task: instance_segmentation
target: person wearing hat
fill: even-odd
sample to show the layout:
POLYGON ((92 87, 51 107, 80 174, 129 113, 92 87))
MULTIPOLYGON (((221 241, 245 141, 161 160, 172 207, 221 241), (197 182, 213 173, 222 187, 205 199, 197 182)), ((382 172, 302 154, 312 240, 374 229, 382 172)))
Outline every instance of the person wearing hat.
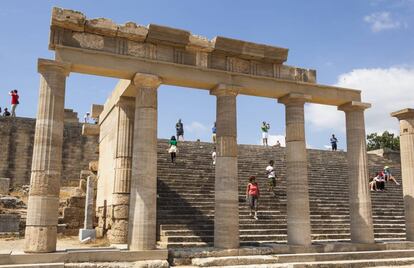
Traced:
POLYGON ((396 185, 400 185, 392 175, 390 170, 389 166, 385 166, 383 170, 386 182, 387 181, 393 181, 396 185))

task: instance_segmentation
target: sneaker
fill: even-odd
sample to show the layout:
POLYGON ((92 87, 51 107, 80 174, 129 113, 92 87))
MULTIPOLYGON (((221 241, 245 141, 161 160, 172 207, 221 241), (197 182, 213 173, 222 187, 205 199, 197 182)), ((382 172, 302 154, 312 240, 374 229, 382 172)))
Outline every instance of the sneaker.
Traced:
POLYGON ((252 215, 252 213, 249 213, 250 218, 252 215))
POLYGON ((253 217, 255 218, 253 219, 258 220, 258 217, 256 216, 253 217))

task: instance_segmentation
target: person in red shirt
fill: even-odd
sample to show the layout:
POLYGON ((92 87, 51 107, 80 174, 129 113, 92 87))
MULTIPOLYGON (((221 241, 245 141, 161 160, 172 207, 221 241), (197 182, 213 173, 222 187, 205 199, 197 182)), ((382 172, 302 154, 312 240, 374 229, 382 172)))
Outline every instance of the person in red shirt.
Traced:
POLYGON ((246 189, 246 199, 248 199, 250 208, 250 216, 252 216, 252 213, 254 209, 254 219, 257 220, 258 220, 257 214, 258 206, 258 201, 260 194, 258 183, 257 184, 255 176, 250 176, 249 178, 249 182, 246 189))
POLYGON ((11 96, 11 115, 12 117, 16 117, 16 113, 15 112, 16 108, 19 103, 19 97, 18 92, 15 88, 14 90, 10 91, 9 95, 11 96))

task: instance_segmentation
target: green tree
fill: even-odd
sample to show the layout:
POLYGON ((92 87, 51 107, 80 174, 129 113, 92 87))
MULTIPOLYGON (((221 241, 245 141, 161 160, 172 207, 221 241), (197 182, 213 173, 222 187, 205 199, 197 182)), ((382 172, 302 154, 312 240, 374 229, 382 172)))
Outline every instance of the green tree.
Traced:
POLYGON ((367 146, 367 150, 385 149, 386 148, 399 151, 400 147, 400 143, 399 136, 394 137, 394 134, 387 131, 385 131, 380 135, 377 134, 379 133, 372 133, 368 135, 367 136, 367 142, 368 140, 367 146))

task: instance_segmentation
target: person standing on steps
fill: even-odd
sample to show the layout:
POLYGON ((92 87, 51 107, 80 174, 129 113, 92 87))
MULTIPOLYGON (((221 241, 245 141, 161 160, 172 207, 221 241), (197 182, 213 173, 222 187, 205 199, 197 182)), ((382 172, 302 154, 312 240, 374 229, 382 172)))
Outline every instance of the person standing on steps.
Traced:
POLYGON ((266 168, 266 174, 268 177, 268 191, 273 193, 274 196, 276 196, 274 189, 276 186, 276 172, 274 168, 274 161, 270 159, 269 164, 266 168))
POLYGON ((337 151, 337 146, 338 140, 333 133, 332 136, 330 139, 330 140, 332 151, 337 151))
POLYGON ((258 210, 258 202, 260 194, 259 186, 254 175, 249 177, 249 182, 246 188, 246 199, 248 200, 250 208, 250 214, 248 215, 252 216, 252 212, 254 211, 254 220, 258 220, 257 214, 258 210))
POLYGON ((179 141, 181 141, 179 140, 184 141, 184 129, 183 124, 180 118, 177 123, 176 122, 176 128, 177 140, 179 141), (181 140, 180 138, 181 136, 181 140))
POLYGON ((213 148, 212 157, 212 162, 214 166, 216 163, 216 147, 213 148))
POLYGON ((270 128, 270 124, 265 122, 264 120, 261 127, 262 135, 262 141, 263 145, 268 146, 268 132, 270 128))
POLYGON ((9 95, 11 96, 11 115, 12 117, 16 117, 16 115, 15 111, 19 102, 19 97, 18 92, 15 88, 14 90, 10 91, 9 95))
POLYGON ((171 158, 171 162, 174 163, 176 162, 176 155, 178 148, 177 150, 177 145, 178 143, 175 136, 172 136, 169 142, 169 147, 168 151, 170 154, 171 158))
POLYGON ((84 117, 84 122, 85 124, 89 123, 90 119, 90 114, 91 113, 87 112, 84 117))
POLYGON ((214 122, 214 124, 212 128, 212 142, 215 143, 216 143, 216 122, 214 122))

